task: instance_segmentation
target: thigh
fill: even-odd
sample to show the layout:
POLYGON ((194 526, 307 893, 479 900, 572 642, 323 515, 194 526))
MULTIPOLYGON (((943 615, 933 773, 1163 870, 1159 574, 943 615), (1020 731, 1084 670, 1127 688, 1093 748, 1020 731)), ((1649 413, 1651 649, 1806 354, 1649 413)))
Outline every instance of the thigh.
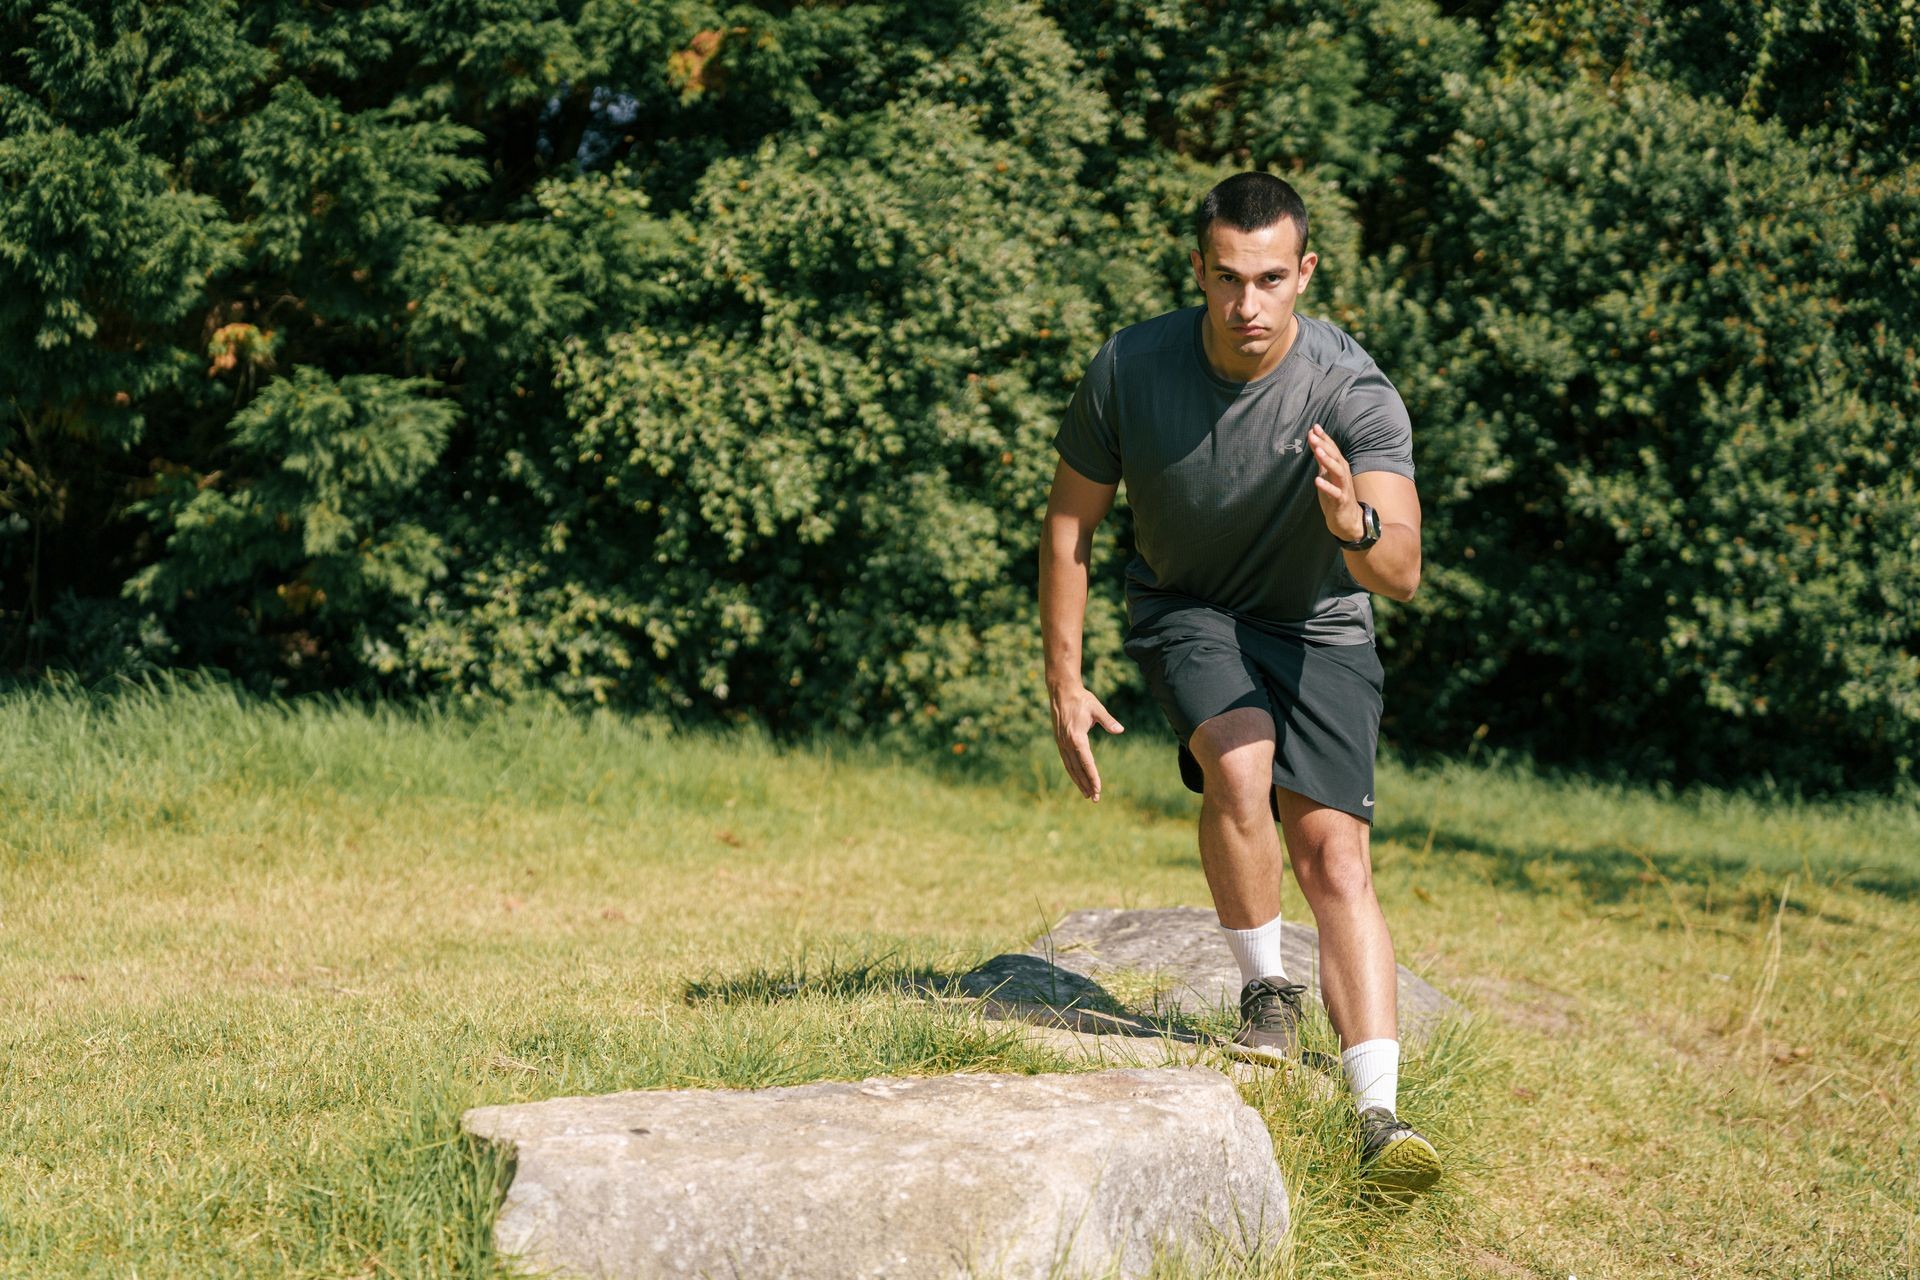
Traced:
POLYGON ((1294 791, 1275 785, 1274 798, 1290 858, 1298 865, 1305 862, 1321 865, 1357 860, 1364 865, 1370 864, 1370 825, 1359 818, 1294 791))
POLYGON ((1275 787, 1275 797, 1289 864, 1299 886, 1317 915, 1323 905, 1339 901, 1362 902, 1373 894, 1369 825, 1358 818, 1287 789, 1275 787))

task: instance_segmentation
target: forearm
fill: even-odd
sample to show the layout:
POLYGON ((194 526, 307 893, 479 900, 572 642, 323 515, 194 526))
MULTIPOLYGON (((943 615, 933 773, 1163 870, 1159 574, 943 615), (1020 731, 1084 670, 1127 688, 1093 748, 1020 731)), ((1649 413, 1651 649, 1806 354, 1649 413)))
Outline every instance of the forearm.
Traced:
POLYGON ((1417 590, 1421 573, 1421 549, 1419 531, 1411 525, 1396 522, 1382 524, 1380 539, 1366 551, 1342 550, 1348 571, 1360 585, 1369 591, 1402 601, 1409 600, 1417 590))
POLYGON ((1041 540, 1039 572, 1041 621, 1046 683, 1049 691, 1082 685, 1082 646, 1084 619, 1089 589, 1091 537, 1079 537, 1071 527, 1056 529, 1050 521, 1041 540))

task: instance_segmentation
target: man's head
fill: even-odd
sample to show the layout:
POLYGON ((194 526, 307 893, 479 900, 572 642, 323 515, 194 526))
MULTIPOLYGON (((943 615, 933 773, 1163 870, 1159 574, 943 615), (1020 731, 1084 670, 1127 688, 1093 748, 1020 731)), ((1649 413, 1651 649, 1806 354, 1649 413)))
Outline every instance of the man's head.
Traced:
POLYGON ((1305 252, 1309 221, 1303 201, 1291 185, 1266 173, 1247 172, 1225 180, 1206 194, 1196 212, 1195 224, 1198 247, 1190 256, 1195 278, 1206 296, 1209 357, 1233 376, 1260 376, 1277 363, 1291 337, 1295 305, 1317 265, 1317 255, 1305 252))
POLYGON ((1292 223, 1297 236, 1296 254, 1304 255, 1308 239, 1309 219, 1303 200, 1292 186, 1283 180, 1263 172, 1245 172, 1220 182, 1202 198, 1195 213, 1195 232, 1199 254, 1206 255, 1210 246, 1210 234, 1217 222, 1243 232, 1251 232, 1270 227, 1284 219, 1292 223))

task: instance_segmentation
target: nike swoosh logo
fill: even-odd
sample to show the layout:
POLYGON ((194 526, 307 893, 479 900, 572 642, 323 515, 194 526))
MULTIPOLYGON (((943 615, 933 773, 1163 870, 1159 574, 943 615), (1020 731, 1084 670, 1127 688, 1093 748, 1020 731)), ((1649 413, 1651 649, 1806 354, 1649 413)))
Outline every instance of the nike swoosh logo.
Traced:
POLYGON ((1369 793, 1362 802, 1363 807, 1374 807, 1374 799, 1369 793))

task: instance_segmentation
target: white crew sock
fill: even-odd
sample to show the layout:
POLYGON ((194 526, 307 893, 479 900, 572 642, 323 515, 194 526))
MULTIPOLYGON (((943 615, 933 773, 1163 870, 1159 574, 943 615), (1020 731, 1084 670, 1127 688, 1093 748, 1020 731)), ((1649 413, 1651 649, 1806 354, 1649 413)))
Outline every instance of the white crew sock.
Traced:
POLYGON ((1358 1110, 1379 1106, 1392 1114, 1396 1110, 1397 1076, 1399 1057, 1399 1043, 1393 1039, 1375 1039, 1346 1048, 1341 1055, 1341 1062, 1358 1110))
POLYGON ((1257 978, 1286 979, 1281 953, 1282 920, 1278 914, 1270 922, 1251 929, 1235 929, 1222 925, 1221 929, 1240 968, 1243 986, 1257 978))

